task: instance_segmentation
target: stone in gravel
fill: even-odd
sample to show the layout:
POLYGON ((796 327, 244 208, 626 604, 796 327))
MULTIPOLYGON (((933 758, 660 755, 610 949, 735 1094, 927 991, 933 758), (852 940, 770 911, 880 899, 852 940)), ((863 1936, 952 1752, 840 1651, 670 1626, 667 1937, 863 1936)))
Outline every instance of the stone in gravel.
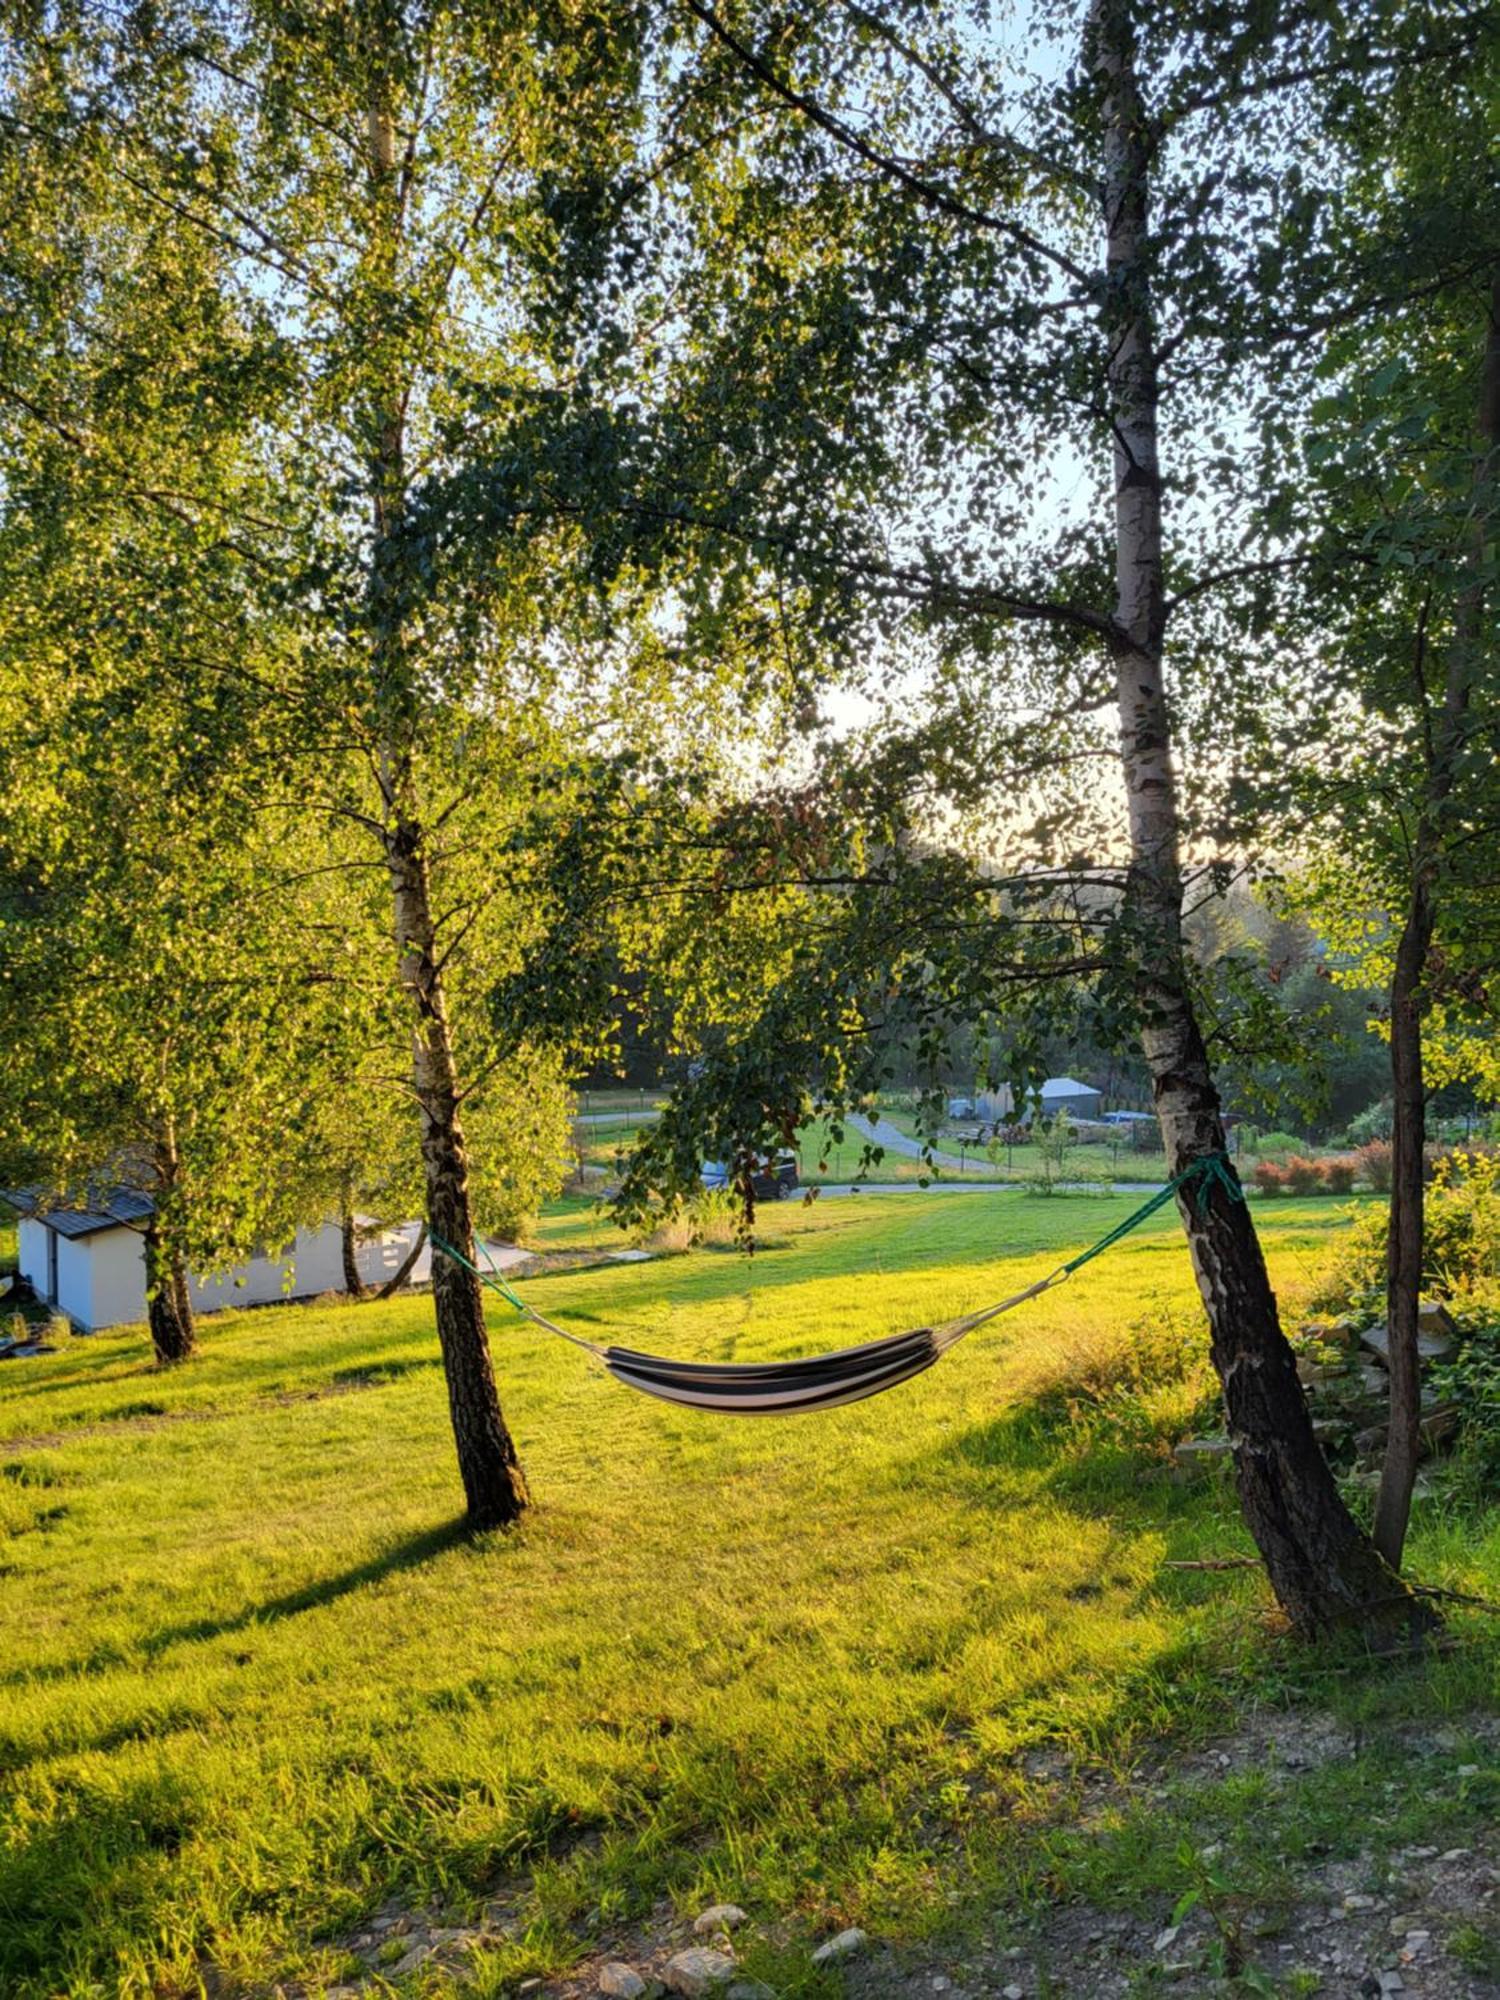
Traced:
POLYGON ((725 2000, 776 2000, 775 1990, 760 1980, 743 1979, 732 1982, 726 1990, 725 2000))
POLYGON ((1381 1971, 1378 1975, 1378 1990, 1382 1996, 1405 1992, 1405 1983, 1400 1973, 1391 1969, 1381 1971))
POLYGON ((1161 1931, 1154 1941, 1153 1950, 1159 1954, 1170 1950, 1175 1943, 1179 1934, 1179 1927, 1171 1926, 1161 1931))
POLYGON ((1002 2000, 1024 2000, 1024 1989, 1018 1984, 1011 1983, 1002 1989, 1002 2000))
POLYGON ((817 1948, 812 1955, 812 1962, 820 1966, 854 1955, 859 1952, 868 1942, 867 1934, 856 1926, 840 1933, 817 1948))
POLYGON ((1173 1458, 1178 1467, 1185 1470, 1205 1470, 1228 1461, 1233 1452, 1229 1439, 1220 1437, 1185 1439, 1173 1448, 1173 1458))
POLYGON ((634 1968, 624 1962, 608 1962, 600 1968, 597 1982, 599 1992, 616 2000, 640 2000, 646 1991, 646 1982, 634 1968))
POLYGON ((395 1978, 403 1978, 432 1956, 433 1947, 424 1940, 412 1945, 406 1952, 390 1969, 390 1977, 395 1978))
POLYGON ((669 1959, 661 1974, 669 1990, 684 1996, 686 2000, 696 2000, 729 1982, 735 1970, 735 1961, 731 1955, 711 1949, 696 1947, 681 1951, 669 1959))
MULTIPOLYGON (((1441 1331, 1434 1325, 1423 1324, 1419 1330, 1418 1341, 1419 1358, 1423 1361, 1443 1359, 1451 1353, 1455 1343, 1451 1333, 1441 1331)), ((1387 1329, 1383 1324, 1367 1328, 1360 1337, 1362 1346, 1374 1354, 1382 1364, 1389 1365, 1389 1338, 1387 1329)))
POLYGON ((714 1905, 706 1909, 695 1918, 693 1925, 694 1933, 699 1936, 709 1935, 719 1930, 732 1930, 747 1921, 746 1913, 736 1905, 726 1903, 714 1905))
POLYGON ((542 1988, 543 1982, 540 1977, 534 1977, 521 1982, 517 1989, 518 1994, 525 1995, 538 1992, 542 1988))

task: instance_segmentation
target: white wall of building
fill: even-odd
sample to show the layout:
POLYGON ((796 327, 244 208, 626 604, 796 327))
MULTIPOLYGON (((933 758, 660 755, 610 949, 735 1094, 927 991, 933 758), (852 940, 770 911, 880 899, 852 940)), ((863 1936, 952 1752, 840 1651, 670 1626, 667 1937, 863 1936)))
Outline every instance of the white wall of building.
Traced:
MULTIPOLYGON (((141 1322, 146 1318, 144 1243, 139 1230, 122 1227, 101 1229, 81 1238, 57 1237, 57 1307, 88 1331, 141 1322)), ((282 1253, 257 1257, 216 1276, 190 1276, 190 1294, 195 1311, 205 1313, 343 1291, 341 1227, 330 1222, 316 1229, 302 1229, 282 1253)), ((395 1226, 359 1243, 356 1254, 362 1281, 373 1289, 387 1283, 406 1260, 420 1227, 413 1222, 395 1226)), ((18 1229, 18 1267, 40 1298, 49 1297, 48 1226, 42 1221, 22 1216, 18 1229)), ((408 1281, 419 1286, 431 1281, 431 1249, 425 1245, 408 1281)), ((485 1244, 500 1269, 525 1255, 509 1245, 485 1244)))
POLYGON ((93 1324, 92 1281, 90 1239, 69 1239, 58 1235, 57 1244, 57 1282, 55 1302, 58 1309, 81 1324, 93 1324))
POLYGON ((146 1317, 144 1241, 139 1231, 120 1227, 100 1231, 83 1240, 89 1250, 92 1269, 92 1317, 85 1323, 94 1329, 142 1321, 146 1317))
POLYGON ((39 1298, 45 1299, 48 1293, 47 1232, 45 1226, 35 1219, 23 1217, 18 1222, 18 1271, 39 1298))

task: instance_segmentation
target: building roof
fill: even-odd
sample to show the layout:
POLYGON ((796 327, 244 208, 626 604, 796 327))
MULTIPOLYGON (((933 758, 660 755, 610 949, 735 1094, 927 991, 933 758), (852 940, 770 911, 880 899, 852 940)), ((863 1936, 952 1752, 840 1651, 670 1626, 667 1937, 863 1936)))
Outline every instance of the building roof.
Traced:
POLYGON ((1085 1095, 1096 1096, 1101 1094, 1095 1087, 1066 1076, 1047 1079, 1040 1090, 1042 1098, 1070 1095, 1085 1095))
POLYGON ((0 1197, 24 1216, 41 1221, 61 1236, 76 1239, 117 1227, 137 1228, 155 1212, 154 1198, 133 1188, 118 1185, 89 1187, 81 1198, 81 1205, 64 1205, 64 1200, 39 1189, 0 1189, 0 1197))

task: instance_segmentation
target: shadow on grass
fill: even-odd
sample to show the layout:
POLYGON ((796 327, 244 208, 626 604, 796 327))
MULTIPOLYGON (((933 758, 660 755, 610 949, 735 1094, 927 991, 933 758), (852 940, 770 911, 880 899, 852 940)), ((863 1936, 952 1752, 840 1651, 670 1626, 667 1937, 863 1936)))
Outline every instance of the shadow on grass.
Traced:
MULTIPOLYGON (((1204 1537, 1238 1538, 1239 1516, 1231 1478, 1227 1474, 1183 1479, 1164 1456, 1164 1438, 1154 1434, 1111 1433, 1102 1411, 1080 1422, 1069 1412, 1064 1394, 1049 1388, 1016 1402, 999 1414, 908 1459, 896 1475, 901 1484, 932 1485, 948 1492, 960 1491, 969 1503, 1001 1514, 1046 1498, 1069 1512, 1133 1537, 1151 1533, 1162 1537, 1164 1558, 1198 1554, 1204 1537)), ((1151 1587, 1179 1596, 1186 1581, 1168 1572, 1151 1587)))
POLYGON ((146 1657, 154 1659, 175 1645, 229 1636, 254 1627, 275 1623, 333 1603, 358 1590, 406 1570, 413 1569, 470 1540, 470 1531, 462 1517, 398 1541, 362 1563, 245 1609, 229 1618, 193 1620, 152 1633, 141 1645, 146 1657))
POLYGON ((0 1687, 64 1681, 126 1665, 138 1652, 153 1661, 174 1646, 229 1636, 260 1626, 274 1624, 333 1603, 362 1588, 421 1565, 470 1540, 470 1530, 462 1516, 401 1540, 358 1564, 222 1618, 202 1618, 167 1627, 142 1639, 138 1649, 105 1648, 79 1659, 42 1666, 20 1667, 0 1674, 0 1687))

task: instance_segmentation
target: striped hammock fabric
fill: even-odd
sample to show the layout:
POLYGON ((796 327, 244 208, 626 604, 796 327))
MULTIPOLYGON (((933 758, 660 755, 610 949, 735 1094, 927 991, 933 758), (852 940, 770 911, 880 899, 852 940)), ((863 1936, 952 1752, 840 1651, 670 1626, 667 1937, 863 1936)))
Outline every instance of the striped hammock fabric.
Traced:
POLYGON ((518 1307, 535 1325, 589 1351, 622 1384, 670 1403, 720 1414, 751 1416, 785 1415, 832 1409, 881 1393, 921 1374, 973 1329, 1061 1282, 1069 1273, 1061 1268, 1012 1297, 961 1318, 897 1333, 854 1347, 815 1356, 749 1364, 683 1362, 622 1347, 597 1345, 555 1324, 523 1302, 518 1307))
POLYGON ((721 1414, 752 1416, 785 1415, 836 1408, 882 1393, 920 1375, 974 1329, 1049 1290, 1126 1236, 1194 1180, 1201 1208, 1217 1186, 1228 1200, 1245 1199, 1229 1161, 1220 1153, 1197 1157, 1106 1235, 1041 1279, 1004 1300, 964 1316, 822 1355, 750 1364, 684 1362, 616 1346, 601 1346, 551 1321, 521 1298, 496 1270, 486 1273, 433 1231, 429 1239, 437 1251, 472 1272, 530 1322, 593 1355, 622 1384, 676 1405, 721 1414))

